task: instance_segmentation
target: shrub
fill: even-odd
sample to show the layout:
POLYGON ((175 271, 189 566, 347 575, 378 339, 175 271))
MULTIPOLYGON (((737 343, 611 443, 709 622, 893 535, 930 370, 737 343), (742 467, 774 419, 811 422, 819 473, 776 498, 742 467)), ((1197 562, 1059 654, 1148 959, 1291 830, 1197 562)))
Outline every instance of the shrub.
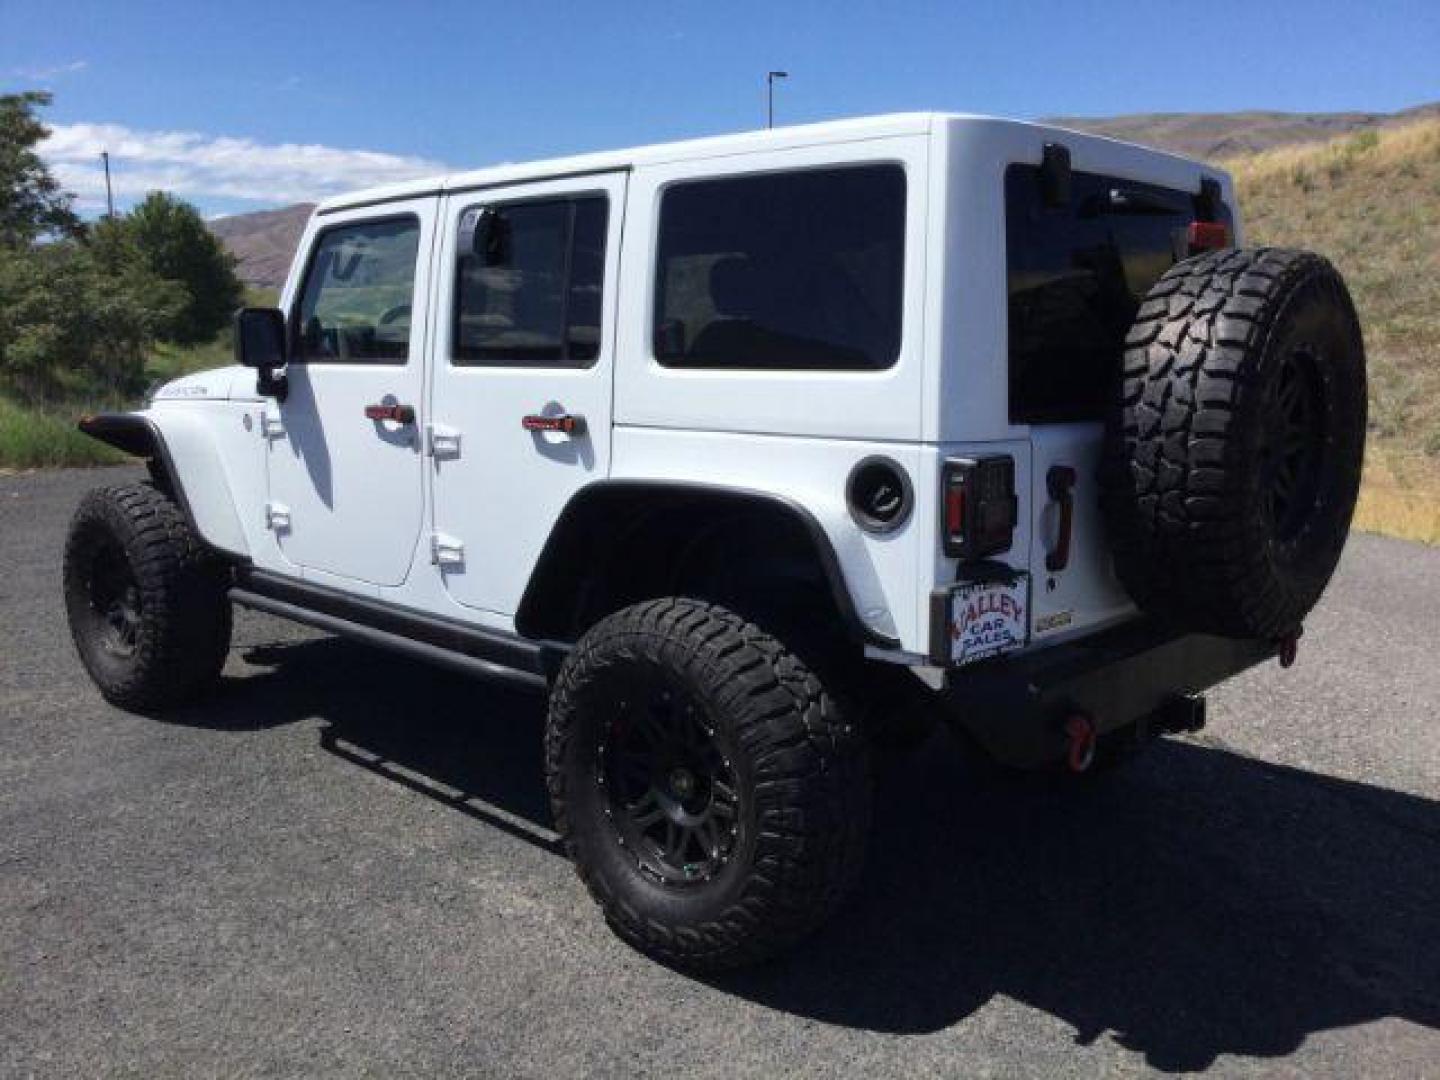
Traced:
POLYGON ((19 250, 0 250, 0 386, 21 401, 34 403, 84 396, 116 399, 143 391, 145 352, 160 328, 173 319, 186 298, 181 287, 154 275, 117 231, 101 228, 91 242, 61 241, 19 250))

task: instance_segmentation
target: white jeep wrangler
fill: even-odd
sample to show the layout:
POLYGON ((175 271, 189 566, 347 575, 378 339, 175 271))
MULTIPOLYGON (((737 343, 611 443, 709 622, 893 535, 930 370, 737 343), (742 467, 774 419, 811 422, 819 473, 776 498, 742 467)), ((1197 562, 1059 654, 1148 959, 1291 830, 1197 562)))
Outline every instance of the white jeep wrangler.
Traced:
POLYGON ((1064 130, 970 116, 902 114, 503 167, 337 197, 316 209, 278 308, 237 314, 235 366, 172 381, 140 412, 85 417, 83 431, 151 461, 152 483, 93 491, 78 508, 65 553, 65 602, 80 657, 110 702, 148 712, 194 697, 216 683, 228 649, 233 602, 478 674, 530 683, 549 692, 545 763, 556 828, 607 918, 626 940, 672 963, 708 968, 755 961, 795 942, 841 903, 861 867, 869 814, 868 741, 940 713, 1006 764, 1085 771, 1149 735, 1199 726, 1206 687, 1274 655, 1289 663, 1303 620, 1334 571, 1358 488, 1366 405, 1362 336, 1344 283, 1320 256, 1242 247, 1229 177, 1195 161, 1064 130))

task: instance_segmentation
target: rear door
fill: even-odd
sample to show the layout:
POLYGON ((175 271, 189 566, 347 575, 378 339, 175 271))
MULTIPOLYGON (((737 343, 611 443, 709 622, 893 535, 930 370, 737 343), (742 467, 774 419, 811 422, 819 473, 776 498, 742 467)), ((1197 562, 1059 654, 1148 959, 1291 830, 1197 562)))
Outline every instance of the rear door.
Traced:
POLYGON ((1005 176, 1011 421, 1029 425, 1031 447, 1032 633, 1038 642, 1095 626, 1128 614, 1132 605, 1113 572, 1100 512, 1098 475, 1106 414, 1115 394, 1124 339, 1140 303, 1155 281, 1186 252, 1186 228, 1196 217, 1192 194, 1133 180, 1078 171, 1072 173, 1068 200, 1062 205, 1046 205, 1039 166, 1013 164, 1005 176))
POLYGON ((287 368, 288 395, 267 405, 269 503, 266 516, 283 558, 309 576, 326 575, 360 587, 396 585, 405 579, 423 522, 423 476, 419 436, 423 385, 424 311, 436 199, 420 199, 327 215, 312 226, 305 270, 290 304, 291 360, 287 368))
POLYGON ((559 514, 577 489, 609 472, 617 271, 627 176, 619 172, 450 195, 443 210, 429 440, 434 494, 432 552, 451 596, 461 604, 506 615, 514 614, 531 570, 559 514))

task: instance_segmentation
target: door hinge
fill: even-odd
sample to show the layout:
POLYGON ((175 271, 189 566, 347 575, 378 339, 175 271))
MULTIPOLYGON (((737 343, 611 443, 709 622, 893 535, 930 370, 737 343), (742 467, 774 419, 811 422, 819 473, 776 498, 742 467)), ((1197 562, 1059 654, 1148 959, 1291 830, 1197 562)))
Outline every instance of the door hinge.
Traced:
POLYGON ((431 563, 440 566, 449 566, 462 564, 464 560, 464 545, 459 539, 439 532, 433 532, 430 537, 431 563))
POLYGON ((427 445, 430 456, 437 460, 453 459, 461 456, 461 432, 457 429, 438 424, 432 424, 427 426, 427 445))
POLYGON ((291 516, 289 508, 280 503, 270 502, 265 505, 265 519, 267 528, 278 533, 289 531, 291 526, 291 516))
POLYGON ((267 439, 280 437, 286 433, 282 416, 277 412, 266 409, 261 413, 260 425, 262 436, 267 439))

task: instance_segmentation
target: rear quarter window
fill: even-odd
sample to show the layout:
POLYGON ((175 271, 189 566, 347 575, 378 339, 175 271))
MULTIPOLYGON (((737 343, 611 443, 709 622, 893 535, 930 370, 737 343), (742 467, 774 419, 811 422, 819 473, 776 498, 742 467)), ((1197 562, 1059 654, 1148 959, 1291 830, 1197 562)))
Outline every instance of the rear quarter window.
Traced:
POLYGON ((887 164, 804 170, 683 182, 670 187, 662 195, 657 256, 654 352, 661 365, 677 368, 880 370, 895 364, 901 342, 906 182, 902 166, 887 164))
MULTIPOLYGON (((1192 193, 1093 173, 1073 172, 1068 204, 1056 207, 1044 205, 1039 166, 1011 164, 1005 173, 1010 410, 1013 424, 1102 420, 1118 378, 1124 338, 1147 291, 1186 252, 1186 228, 1197 216, 1192 193)), ((1230 209, 1223 207, 1219 218, 1230 224, 1230 209)))

